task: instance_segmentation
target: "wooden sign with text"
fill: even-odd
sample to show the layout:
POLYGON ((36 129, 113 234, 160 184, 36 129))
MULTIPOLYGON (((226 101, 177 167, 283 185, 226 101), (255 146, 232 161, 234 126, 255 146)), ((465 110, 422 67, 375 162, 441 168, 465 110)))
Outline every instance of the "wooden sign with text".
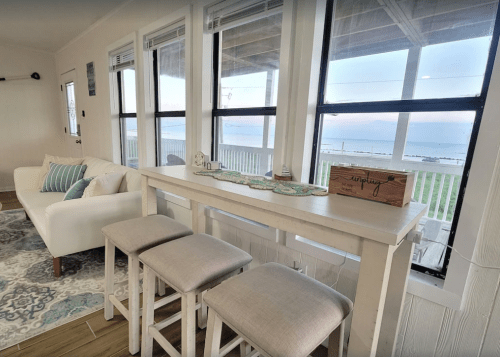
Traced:
POLYGON ((331 165, 329 187, 328 192, 334 194, 339 194, 371 200, 401 207, 410 202, 415 178, 415 174, 410 172, 385 170, 355 166, 335 166, 331 165))

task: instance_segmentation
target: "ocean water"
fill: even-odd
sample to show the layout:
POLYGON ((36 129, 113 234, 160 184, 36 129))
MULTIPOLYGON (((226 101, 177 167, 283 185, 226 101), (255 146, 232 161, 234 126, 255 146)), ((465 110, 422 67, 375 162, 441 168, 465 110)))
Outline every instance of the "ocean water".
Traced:
MULTIPOLYGON (((438 125, 427 124, 423 125, 411 125, 405 149, 405 159, 419 161, 430 158, 437 160, 441 163, 464 165, 467 153, 470 135, 470 125, 448 125, 442 123, 438 125)), ((389 127, 382 133, 376 133, 359 130, 348 130, 344 127, 342 131, 324 128, 321 146, 321 153, 356 155, 371 155, 381 157, 390 157, 393 151, 395 128, 389 127)), ((263 137, 263 122, 248 124, 225 121, 222 130, 220 144, 243 146, 255 148, 262 147, 263 137)), ((180 122, 171 121, 162 128, 162 137, 166 139, 185 140, 185 126, 183 120, 176 119, 180 122)), ((274 121, 272 121, 269 129, 268 148, 274 148, 274 121)), ((135 136, 137 131, 131 130, 130 135, 135 136)))
MULTIPOLYGON (((430 158, 437 159, 442 163, 458 164, 462 165, 465 161, 469 145, 463 144, 438 143, 432 142, 413 142, 407 141, 404 153, 405 159, 420 161, 425 158, 430 158)), ((345 139, 323 138, 321 149, 322 153, 357 155, 370 155, 382 157, 391 157, 393 152, 394 141, 359 139, 345 139)))

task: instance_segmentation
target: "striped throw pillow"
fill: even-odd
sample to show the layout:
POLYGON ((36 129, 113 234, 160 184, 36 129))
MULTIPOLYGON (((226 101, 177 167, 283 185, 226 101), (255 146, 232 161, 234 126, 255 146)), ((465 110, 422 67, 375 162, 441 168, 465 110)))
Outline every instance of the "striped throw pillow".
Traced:
POLYGON ((48 173, 45 179, 41 192, 65 192, 76 182, 80 180, 83 176, 87 168, 87 165, 66 165, 62 164, 50 163, 50 168, 48 173))
POLYGON ((69 188, 64 197, 64 201, 68 200, 77 199, 82 197, 85 190, 90 183, 95 177, 92 177, 88 178, 83 178, 75 183, 69 188))

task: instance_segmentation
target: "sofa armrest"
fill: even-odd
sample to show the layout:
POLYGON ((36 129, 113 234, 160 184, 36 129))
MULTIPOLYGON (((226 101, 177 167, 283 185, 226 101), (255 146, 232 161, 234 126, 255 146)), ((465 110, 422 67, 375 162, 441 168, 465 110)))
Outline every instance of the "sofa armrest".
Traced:
POLYGON ((57 202, 46 208, 46 233, 45 242, 51 254, 55 257, 62 256, 102 246, 104 245, 104 239, 101 230, 104 226, 117 222, 139 217, 142 215, 142 208, 141 191, 123 193, 57 202))
POLYGON ((39 174, 42 167, 40 165, 35 167, 19 167, 14 170, 14 176, 15 188, 16 192, 37 189, 38 187, 39 174))

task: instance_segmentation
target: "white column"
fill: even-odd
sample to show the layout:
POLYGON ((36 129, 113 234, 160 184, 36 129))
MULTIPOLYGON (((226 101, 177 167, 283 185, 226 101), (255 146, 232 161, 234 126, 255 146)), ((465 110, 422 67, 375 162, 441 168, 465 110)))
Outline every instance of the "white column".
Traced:
MULTIPOLYGON (((408 100, 413 99, 417 79, 419 62, 420 61, 421 47, 417 46, 412 48, 409 50, 403 86, 402 100, 408 100)), ((400 113, 399 115, 393 152, 391 166, 392 169, 402 169, 401 161, 403 160, 404 151, 406 144, 409 123, 410 113, 400 113)))

